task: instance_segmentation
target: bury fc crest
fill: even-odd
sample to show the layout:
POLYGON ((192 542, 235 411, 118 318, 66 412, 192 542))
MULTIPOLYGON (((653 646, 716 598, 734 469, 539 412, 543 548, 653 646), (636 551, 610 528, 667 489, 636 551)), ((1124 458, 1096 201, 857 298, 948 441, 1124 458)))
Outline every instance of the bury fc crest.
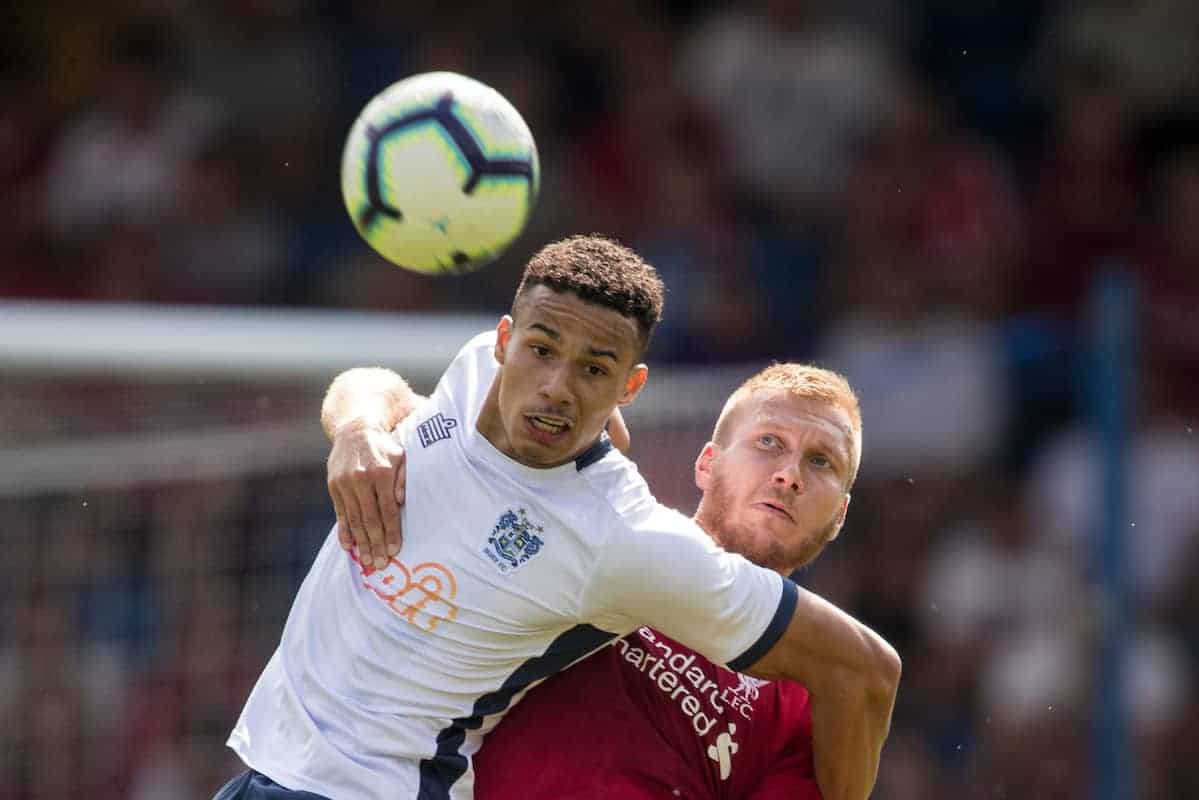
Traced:
POLYGON ((544 533, 544 527, 528 519, 526 510, 521 508, 516 511, 509 510, 504 513, 493 528, 483 552, 499 569, 503 574, 517 569, 539 553, 544 543, 538 534, 544 533))

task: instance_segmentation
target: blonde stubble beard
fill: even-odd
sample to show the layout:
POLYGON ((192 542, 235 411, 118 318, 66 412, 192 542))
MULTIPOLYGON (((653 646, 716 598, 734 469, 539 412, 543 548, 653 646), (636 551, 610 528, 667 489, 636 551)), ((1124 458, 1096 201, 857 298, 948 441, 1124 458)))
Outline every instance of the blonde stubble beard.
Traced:
POLYGON ((826 524, 797 541, 793 547, 788 547, 768 534, 756 534, 745 524, 738 525, 729 522, 732 499, 726 483, 718 472, 713 472, 709 488, 705 492, 695 516, 695 521, 725 550, 741 555, 753 563, 787 575, 810 564, 823 550, 836 532, 840 523, 840 512, 835 512, 826 524))

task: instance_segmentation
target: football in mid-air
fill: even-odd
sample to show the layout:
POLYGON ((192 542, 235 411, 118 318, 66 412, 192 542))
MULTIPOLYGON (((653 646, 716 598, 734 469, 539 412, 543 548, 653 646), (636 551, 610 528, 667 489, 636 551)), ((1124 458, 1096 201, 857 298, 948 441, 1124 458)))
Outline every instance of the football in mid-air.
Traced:
POLYGON ((359 234, 382 256, 400 267, 431 274, 471 272, 495 260, 521 234, 531 215, 539 188, 539 162, 534 138, 519 112, 497 91, 473 79, 455 73, 433 72, 411 76, 388 87, 368 103, 351 127, 343 152, 340 181, 345 205, 359 234))

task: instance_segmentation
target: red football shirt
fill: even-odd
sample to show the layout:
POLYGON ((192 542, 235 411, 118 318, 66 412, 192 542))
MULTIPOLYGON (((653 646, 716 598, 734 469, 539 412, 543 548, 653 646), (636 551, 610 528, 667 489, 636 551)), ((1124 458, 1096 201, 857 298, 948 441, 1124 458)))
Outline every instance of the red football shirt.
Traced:
POLYGON ((727 800, 821 800, 814 773, 809 695, 803 686, 786 681, 766 682, 719 667, 693 651, 648 628, 642 628, 539 685, 489 734, 474 761, 476 774, 475 793, 480 800, 536 800, 540 798, 669 798, 727 800))

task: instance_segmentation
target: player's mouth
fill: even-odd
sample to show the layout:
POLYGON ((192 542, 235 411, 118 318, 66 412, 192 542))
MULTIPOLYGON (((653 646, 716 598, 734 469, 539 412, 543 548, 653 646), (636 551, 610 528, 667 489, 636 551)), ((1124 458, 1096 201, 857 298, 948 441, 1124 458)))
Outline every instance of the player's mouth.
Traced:
POLYGON ((535 414, 525 414, 526 429, 534 440, 547 445, 551 445, 560 442, 562 437, 571 429, 572 423, 567 419, 551 415, 535 414))
POLYGON ((758 507, 773 515, 777 516, 793 524, 795 521, 792 515, 783 505, 773 501, 762 501, 755 504, 758 507))

